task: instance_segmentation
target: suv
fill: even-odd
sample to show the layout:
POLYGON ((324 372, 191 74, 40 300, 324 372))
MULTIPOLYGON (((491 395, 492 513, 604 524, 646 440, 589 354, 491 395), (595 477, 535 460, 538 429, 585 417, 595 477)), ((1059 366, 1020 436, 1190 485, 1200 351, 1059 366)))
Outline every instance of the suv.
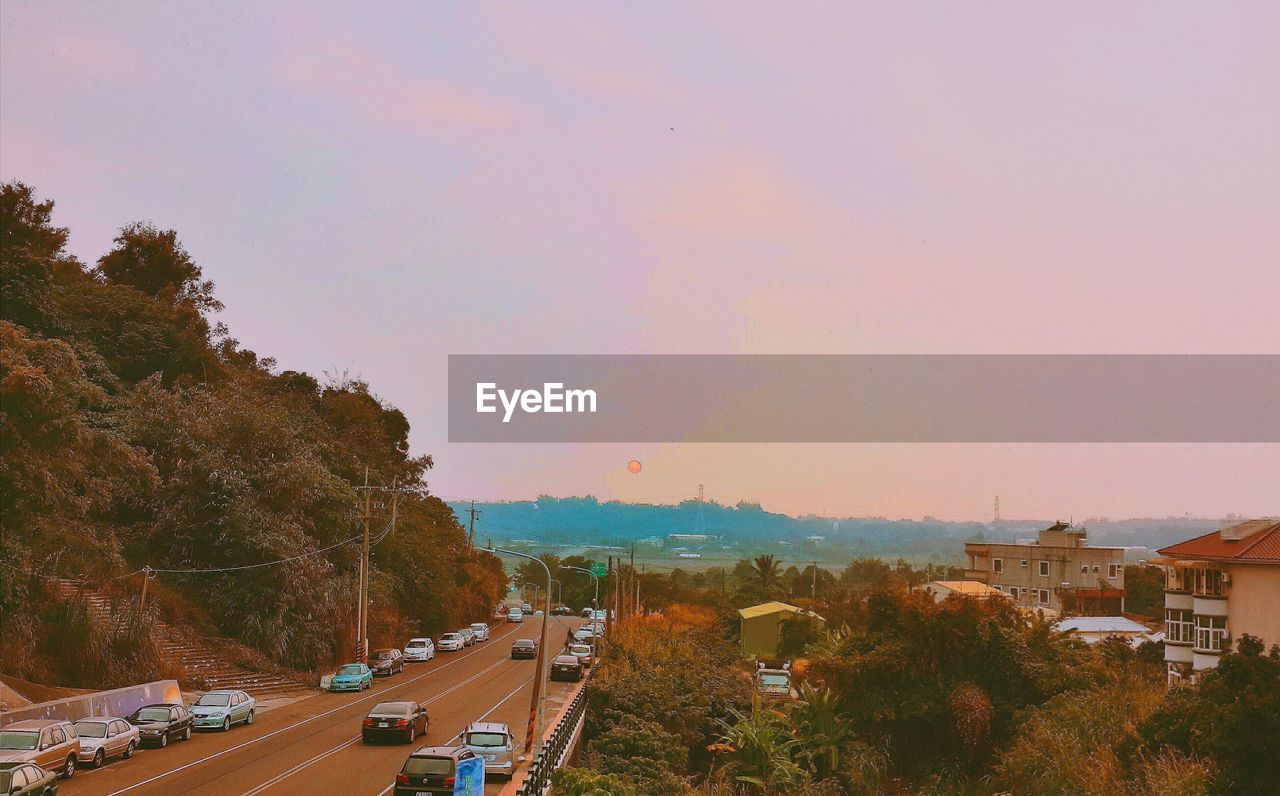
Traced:
POLYGON ((34 763, 10 762, 0 762, 0 793, 4 796, 56 796, 58 788, 57 775, 44 769, 34 763))
POLYGON ((395 781, 394 796, 420 796, 424 794, 446 794, 478 792, 483 789, 484 771, 484 760, 464 746, 449 747, 437 746, 420 748, 409 755, 395 781))
POLYGON ((47 770, 57 772, 62 778, 72 779, 81 754, 81 747, 77 732, 71 723, 63 720, 32 719, 20 721, 4 726, 0 733, 0 761, 12 763, 33 763, 47 770))
POLYGON ((171 739, 187 740, 191 738, 194 721, 191 713, 180 704, 164 703, 144 706, 133 713, 126 719, 140 729, 140 741, 144 744, 152 743, 162 748, 167 746, 171 739))
POLYGON ((495 722, 472 722, 463 732, 463 742, 466 748, 483 758, 486 774, 492 772, 512 779, 516 762, 514 751, 514 737, 508 724, 495 722))
POLYGON ((399 649, 392 648, 374 650, 370 660, 370 665, 374 675, 385 675, 389 676, 404 671, 404 657, 399 649))
POLYGON ((404 649, 404 657, 407 662, 422 662, 429 661, 435 657, 435 646, 432 639, 424 637, 410 639, 407 643, 404 649))
POLYGON ((490 627, 485 623, 474 623, 470 625, 470 629, 475 633, 477 642, 481 642, 489 640, 490 636, 490 627))

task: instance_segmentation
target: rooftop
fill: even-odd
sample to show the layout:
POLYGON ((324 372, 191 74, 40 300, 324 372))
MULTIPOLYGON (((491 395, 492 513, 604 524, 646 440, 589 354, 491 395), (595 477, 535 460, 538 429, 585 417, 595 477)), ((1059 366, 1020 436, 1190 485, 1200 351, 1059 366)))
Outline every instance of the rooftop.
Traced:
POLYGON ((1100 617, 1075 617, 1063 620, 1055 625, 1055 629, 1060 631, 1088 633, 1145 633, 1149 631, 1145 626, 1124 617, 1110 616, 1100 617))
POLYGON ((1221 560, 1252 561, 1280 563, 1280 519, 1266 518, 1246 521, 1158 550, 1159 555, 1176 558, 1199 558, 1221 560))
POLYGON ((973 596, 1008 596, 1005 592, 996 589, 984 583, 977 581, 934 581, 925 585, 937 585, 958 593, 973 596))
POLYGON ((738 612, 742 618, 747 619, 778 613, 792 613, 811 617, 823 620, 820 616, 813 612, 781 602, 774 601, 741 609, 738 612))

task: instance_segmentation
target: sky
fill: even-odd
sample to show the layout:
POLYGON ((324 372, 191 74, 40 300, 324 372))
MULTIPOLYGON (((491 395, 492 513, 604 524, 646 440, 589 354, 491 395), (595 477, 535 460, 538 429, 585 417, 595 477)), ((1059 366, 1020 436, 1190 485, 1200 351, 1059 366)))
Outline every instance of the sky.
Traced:
POLYGON ((1280 445, 461 445, 446 441, 446 355, 462 353, 1280 353, 1280 102, 1280 4, 1144 2, 1118 4, 910 3, 527 4, 90 2, 6 1, 0 6, 0 179, 20 179, 56 201, 55 222, 71 228, 70 250, 90 264, 109 248, 116 228, 141 219, 174 230, 217 288, 233 337, 288 369, 356 375, 411 419, 413 452, 433 455, 432 490, 452 499, 524 499, 547 493, 667 503, 696 494, 788 512, 989 520, 997 494, 1004 518, 1280 514, 1280 445))

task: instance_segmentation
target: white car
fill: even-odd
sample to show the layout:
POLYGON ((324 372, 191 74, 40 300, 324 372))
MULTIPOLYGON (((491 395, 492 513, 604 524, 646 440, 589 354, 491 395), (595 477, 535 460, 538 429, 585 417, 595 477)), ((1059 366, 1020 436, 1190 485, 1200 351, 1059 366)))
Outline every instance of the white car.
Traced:
POLYGON ((490 627, 485 623, 474 623, 470 625, 470 629, 473 630, 475 634, 476 642, 488 641, 490 637, 490 627))
POLYGON ((507 615, 507 621, 513 623, 523 623, 524 613, 520 608, 512 608, 507 615))
POLYGON ((101 767, 110 758, 117 755, 125 759, 131 758, 141 744, 139 728, 120 718, 101 716, 95 716, 77 720, 74 725, 79 738, 81 750, 80 761, 91 761, 94 767, 101 767))
POLYGON ((435 645, 431 638, 413 638, 408 641, 403 651, 404 657, 406 662, 422 662, 429 661, 435 657, 435 645))
POLYGON ((437 648, 440 652, 450 651, 459 651, 465 648, 466 642, 464 636, 458 632, 451 632, 441 635, 437 648))

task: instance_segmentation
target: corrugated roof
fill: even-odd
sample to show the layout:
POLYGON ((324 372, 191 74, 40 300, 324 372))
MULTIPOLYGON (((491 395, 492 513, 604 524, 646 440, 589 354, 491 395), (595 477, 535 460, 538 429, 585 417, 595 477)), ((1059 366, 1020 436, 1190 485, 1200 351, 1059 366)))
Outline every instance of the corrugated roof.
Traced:
POLYGON ((801 614, 821 619, 816 613, 781 602, 774 601, 741 609, 738 612, 742 618, 752 618, 782 612, 801 614))
POLYGON ((931 583, 947 588, 958 593, 974 596, 1007 596, 1005 592, 978 581, 935 581, 931 583))
POLYGON ((1267 561, 1280 563, 1280 519, 1258 519, 1248 521, 1158 550, 1161 556, 1180 558, 1202 558, 1220 560, 1267 561))
POLYGON ((1054 628, 1061 631, 1076 631, 1086 633, 1145 633, 1149 630, 1145 626, 1124 617, 1075 617, 1061 621, 1054 628))

